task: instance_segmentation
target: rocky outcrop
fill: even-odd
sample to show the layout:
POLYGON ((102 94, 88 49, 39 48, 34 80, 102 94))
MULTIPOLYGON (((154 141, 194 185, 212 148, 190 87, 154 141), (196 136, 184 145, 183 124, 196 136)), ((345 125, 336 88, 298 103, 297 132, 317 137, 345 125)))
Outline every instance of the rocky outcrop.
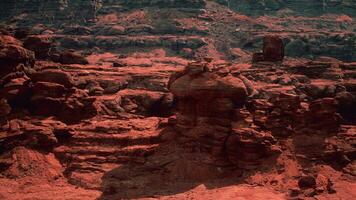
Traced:
POLYGON ((29 109, 35 114, 39 115, 52 116, 56 116, 63 121, 69 123, 73 123, 81 120, 82 119, 89 118, 95 116, 97 113, 96 107, 93 104, 95 99, 89 97, 87 93, 73 88, 74 84, 72 77, 67 73, 61 71, 55 70, 46 70, 44 71, 36 72, 30 75, 31 76, 31 80, 35 85, 31 88, 32 94, 29 102, 31 106, 29 109))
POLYGON ((274 136, 288 137, 295 133, 308 133, 333 134, 337 133, 340 127, 341 117, 338 111, 338 105, 336 100, 331 98, 318 99, 309 103, 302 103, 300 97, 292 94, 280 93, 280 94, 269 99, 268 101, 260 99, 255 99, 249 102, 249 110, 253 113, 254 123, 264 129, 266 129, 272 132, 274 136))
POLYGON ((320 15, 324 13, 339 13, 340 11, 345 12, 352 15, 355 13, 356 7, 352 0, 344 1, 323 0, 318 1, 298 0, 260 0, 252 2, 247 0, 237 2, 232 0, 217 0, 217 2, 221 3, 239 11, 251 15, 260 15, 266 13, 271 14, 274 12, 285 9, 289 9, 300 14, 313 15, 320 15))
MULTIPOLYGON (((31 68, 34 63, 34 53, 20 46, 4 44, 0 54, 0 60, 5 65, 2 65, 0 81, 0 90, 3 114, 1 118, 5 117, 10 114, 11 108, 17 109, 26 108, 30 110, 32 114, 50 116, 55 116, 68 123, 72 123, 85 118, 89 118, 96 115, 96 109, 93 104, 95 100, 91 98, 84 92, 74 88, 75 84, 71 75, 65 72, 58 70, 47 70, 37 71, 31 68)), ((37 53, 46 57, 48 53, 45 48, 40 48, 32 43, 46 43, 47 48, 51 43, 44 42, 38 38, 34 39, 29 38, 25 43, 29 48, 33 48, 37 53)))
POLYGON ((52 53, 51 58, 53 61, 58 62, 64 64, 80 64, 84 65, 89 64, 88 60, 83 56, 78 53, 73 52, 69 51, 62 51, 60 52, 56 52, 52 53))
POLYGON ((277 155, 281 153, 279 147, 275 145, 277 140, 269 132, 259 131, 255 130, 251 128, 236 128, 232 130, 231 134, 226 141, 226 153, 230 161, 237 166, 245 168, 249 168, 258 167, 262 162, 266 161, 269 157, 277 155))
POLYGON ((177 36, 162 35, 164 36, 144 36, 140 37, 134 36, 133 37, 127 36, 122 36, 108 37, 104 36, 92 37, 94 36, 86 37, 80 37, 76 38, 65 36, 59 36, 54 38, 54 40, 60 43, 60 46, 69 49, 83 49, 92 48, 93 45, 101 49, 109 51, 120 48, 124 49, 133 47, 138 48, 156 48, 161 47, 169 49, 175 51, 179 51, 185 48, 190 48, 195 50, 207 44, 204 38, 193 36, 175 37, 177 36))
POLYGON ((273 36, 271 35, 269 36, 265 36, 263 40, 263 53, 254 53, 252 60, 253 63, 265 61, 274 62, 278 62, 283 61, 284 57, 284 46, 283 42, 281 38, 277 36, 273 36))
MULTIPOLYGON (((39 14, 43 17, 40 19, 44 22, 53 22, 65 20, 72 21, 84 21, 91 20, 95 18, 97 12, 101 5, 101 1, 97 0, 66 0, 64 1, 60 0, 56 0, 43 2, 36 0, 21 0, 14 3, 13 1, 5 0, 0 2, 0 18, 6 18, 9 16, 19 15, 25 13, 35 16, 39 14)), ((32 19, 26 19, 30 21, 32 19)))
POLYGON ((205 4, 205 1, 203 0, 172 0, 174 1, 168 0, 157 0, 159 1, 141 0, 133 1, 127 0, 121 0, 121 4, 130 8, 137 8, 149 6, 151 7, 153 6, 162 8, 169 7, 173 7, 192 8, 203 8, 205 4))
POLYGON ((2 47, 0 54, 0 62, 3 63, 4 66, 13 67, 17 66, 17 65, 22 63, 26 65, 33 65, 34 63, 34 56, 33 52, 30 51, 23 48, 24 47, 13 45, 7 45, 2 47))
POLYGON ((29 36, 24 42, 24 44, 23 44, 25 48, 35 52, 35 54, 36 58, 41 59, 48 58, 52 46, 52 42, 47 37, 33 36, 29 36))
POLYGON ((31 67, 34 65, 35 61, 35 56, 33 52, 22 47, 20 41, 19 41, 12 37, 7 35, 0 35, 0 62, 1 64, 0 79, 6 75, 17 70, 14 69, 20 64, 31 67))
POLYGON ((46 71, 41 71, 35 72, 29 75, 32 81, 36 83, 37 82, 46 82, 53 83, 64 86, 64 87, 69 88, 73 87, 74 85, 74 81, 71 75, 68 73, 58 70, 44 70, 46 71))
POLYGON ((266 61, 270 61, 274 62, 279 61, 283 61, 284 57, 284 46, 283 42, 281 38, 277 36, 267 36, 264 38, 263 45, 263 50, 264 60, 266 61))
POLYGON ((241 167, 247 167, 253 164, 241 164, 245 161, 258 163, 259 159, 265 156, 273 154, 271 149, 274 139, 269 133, 261 133, 248 126, 244 129, 242 123, 248 116, 242 114, 241 110, 244 106, 247 96, 247 91, 243 81, 233 76, 224 69, 213 71, 217 69, 210 69, 207 63, 191 63, 184 71, 176 75, 172 76, 170 83, 170 89, 177 99, 178 103, 178 111, 175 124, 175 128, 178 133, 178 141, 186 148, 195 151, 200 151, 207 152, 217 157, 222 157, 226 156, 231 162, 241 167))
POLYGON ((294 133, 293 131, 295 126, 299 124, 303 118, 304 109, 301 105, 301 102, 299 97, 295 95, 284 93, 280 93, 267 100, 265 99, 254 99, 249 102, 248 107, 253 116, 254 124, 264 129, 268 130, 272 132, 274 136, 289 136, 294 133))
POLYGON ((39 178, 50 181, 57 179, 63 176, 61 171, 62 169, 60 163, 57 161, 52 153, 47 154, 43 154, 39 151, 28 148, 20 146, 11 150, 0 156, 0 171, 4 177, 13 178, 19 178, 31 176, 34 178, 39 178))

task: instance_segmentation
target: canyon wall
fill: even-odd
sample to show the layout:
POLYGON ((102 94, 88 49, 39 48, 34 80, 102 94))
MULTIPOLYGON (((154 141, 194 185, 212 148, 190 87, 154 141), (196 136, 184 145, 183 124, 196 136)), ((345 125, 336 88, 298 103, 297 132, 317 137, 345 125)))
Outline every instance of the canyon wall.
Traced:
MULTIPOLYGON (((148 38, 149 42, 144 41, 142 46, 164 46, 174 50, 178 49, 180 54, 192 55, 192 51, 187 49, 182 54, 181 49, 191 46, 187 41, 185 45, 181 45, 181 40, 167 39, 166 35, 196 35, 199 45, 194 45, 193 51, 209 43, 216 48, 217 54, 222 54, 222 58, 226 60, 233 60, 239 58, 238 49, 250 52, 260 49, 263 35, 270 34, 280 34, 286 47, 286 55, 290 57, 299 57, 312 58, 320 56, 330 56, 346 61, 352 61, 356 60, 355 49, 356 43, 354 18, 356 11, 356 0, 317 0, 313 1, 299 0, 258 0, 250 1, 244 0, 238 1, 234 0, 137 0, 133 1, 129 0, 20 0, 14 1, 2 0, 0 4, 0 19, 2 23, 10 25, 14 28, 23 27, 36 27, 44 25, 48 28, 63 29, 64 31, 54 31, 54 35, 62 35, 70 30, 73 35, 92 34, 96 37, 70 37, 65 40, 77 44, 70 47, 96 47, 115 50, 133 46, 141 46, 137 41, 143 39, 131 36, 155 34, 155 38, 148 38), (98 36, 112 36, 109 41, 99 42, 110 38, 98 38, 98 36), (204 38, 212 38, 211 42, 203 41, 204 38), (77 29, 70 26, 86 26, 77 29), (123 38, 122 35, 130 35, 131 38, 123 38), (174 48, 179 45, 183 48, 174 48), (73 42, 74 38, 79 42, 73 42), (162 38, 157 40, 156 36, 162 38), (96 23, 97 19, 101 23, 96 23)), ((207 52, 204 46, 201 51, 195 54, 207 52)))
POLYGON ((43 22, 48 22, 50 23, 56 21, 69 20, 80 20, 78 21, 94 19, 97 11, 101 5, 101 0, 42 0, 18 0, 14 1, 10 0, 4 0, 0 2, 0 18, 5 19, 10 19, 18 16, 24 14, 30 15, 30 17, 43 22))
POLYGON ((217 0, 217 2, 221 3, 237 11, 242 12, 245 14, 254 15, 272 14, 277 11, 284 11, 288 12, 292 11, 304 15, 309 15, 313 16, 320 15, 327 13, 344 13, 350 15, 355 15, 356 11, 356 0, 312 0, 314 1, 306 0, 252 0, 243 0, 239 1, 233 0, 217 0))
MULTIPOLYGON (((128 0, 53 0, 49 1, 29 0, 18 0, 14 1, 10 0, 2 0, 0 3, 0 18, 10 18, 23 13, 30 13, 42 15, 42 19, 54 20, 59 19, 67 19, 86 20, 94 18, 98 10, 103 6, 115 6, 121 8, 126 8, 157 7, 161 8, 166 7, 195 8, 202 8, 206 5, 206 1, 202 0, 177 0, 173 1, 169 0, 160 0, 156 1, 146 0, 138 0, 134 1, 128 0)), ((342 13, 354 16, 356 12, 356 0, 316 0, 312 1, 306 0, 256 0, 252 1, 244 0, 240 1, 232 0, 214 0, 217 2, 227 6, 231 9, 241 12, 248 15, 256 15, 273 14, 278 11, 291 12, 295 14, 312 15, 312 16, 325 14, 326 13, 342 13)))

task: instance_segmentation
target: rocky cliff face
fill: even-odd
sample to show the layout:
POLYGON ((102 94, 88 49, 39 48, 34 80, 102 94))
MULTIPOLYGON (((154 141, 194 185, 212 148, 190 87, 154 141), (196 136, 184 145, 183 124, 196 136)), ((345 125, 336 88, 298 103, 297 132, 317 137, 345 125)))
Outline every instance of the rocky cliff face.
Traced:
POLYGON ((15 27, 42 27, 41 32, 46 26, 55 28, 55 38, 63 44, 65 48, 88 48, 95 47, 109 49, 117 48, 122 49, 135 46, 142 46, 146 47, 159 46, 173 50, 179 54, 194 57, 194 54, 204 54, 208 51, 215 51, 214 55, 227 60, 239 59, 245 51, 257 51, 262 45, 261 35, 278 33, 283 36, 287 56, 311 58, 321 56, 330 56, 347 61, 352 61, 356 59, 355 50, 356 39, 354 31, 355 23, 352 17, 356 13, 354 1, 240 1, 219 1, 221 5, 211 1, 194 0, 166 1, 124 1, 102 0, 83 1, 79 0, 55 1, 40 1, 30 0, 28 1, 0 1, 1 18, 5 19, 15 27), (63 34, 90 35, 90 37, 65 37, 63 34), (149 36, 153 33, 154 37, 137 38, 127 36, 140 35, 149 36), (180 41, 171 35, 190 36, 180 41), (251 17, 242 16, 237 13, 230 13, 231 9, 251 17), (86 23, 85 28, 79 26, 86 23), (94 23, 97 19, 101 23, 94 23))
POLYGON ((29 15, 30 17, 34 17, 36 20, 49 23, 53 23, 57 21, 68 21, 75 20, 81 22, 94 19, 96 15, 97 10, 100 8, 101 2, 100 0, 57 0, 49 1, 27 0, 21 0, 11 1, 5 0, 0 2, 0 10, 1 12, 0 17, 7 19, 23 14, 29 15))
POLYGON ((97 13, 103 5, 105 7, 111 6, 110 7, 116 6, 122 9, 129 9, 147 7, 168 8, 166 7, 185 8, 203 8, 206 2, 202 0, 177 0, 173 1, 167 0, 154 1, 146 0, 131 1, 127 0, 57 0, 49 1, 27 0, 17 0, 15 1, 5 0, 0 2, 0 12, 1 10, 0 18, 11 18, 18 15, 25 14, 32 14, 40 21, 51 23, 58 21, 76 21, 83 22, 95 19, 97 13))
POLYGON ((240 1, 228 0, 217 0, 217 2, 221 3, 231 8, 249 15, 255 15, 272 14, 279 11, 290 12, 294 12, 300 15, 308 15, 313 16, 320 15, 328 13, 342 13, 354 16, 356 9, 356 0, 316 0, 312 1, 304 0, 260 0, 252 1, 244 0, 240 1))
MULTIPOLYGON (((96 14, 102 6, 106 7, 109 6, 121 9, 129 9, 147 7, 167 8, 168 7, 196 9, 197 8, 203 8, 207 3, 203 0, 176 0, 172 1, 168 0, 161 0, 157 1, 143 0, 132 1, 126 0, 59 0, 49 1, 27 0, 18 0, 16 1, 4 0, 0 2, 1 18, 6 18, 24 13, 34 13, 49 21, 58 20, 71 20, 75 19, 81 21, 95 18, 96 14)), ((309 1, 291 0, 270 0, 248 1, 217 0, 217 2, 227 6, 230 8, 248 15, 255 15, 274 14, 279 11, 287 12, 294 12, 301 15, 305 14, 313 16, 329 13, 342 13, 354 16, 356 12, 355 0, 334 1, 328 0, 309 1)))

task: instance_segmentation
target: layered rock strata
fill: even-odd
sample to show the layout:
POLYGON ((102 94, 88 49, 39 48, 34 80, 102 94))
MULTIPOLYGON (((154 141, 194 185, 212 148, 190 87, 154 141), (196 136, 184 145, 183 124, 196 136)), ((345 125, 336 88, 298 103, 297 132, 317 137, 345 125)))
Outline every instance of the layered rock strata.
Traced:
POLYGON ((170 85, 170 89, 177 99, 178 103, 178 113, 176 117, 175 128, 179 135, 178 140, 185 148, 195 152, 207 152, 217 157, 226 157, 231 162, 241 167, 246 167, 258 164, 260 159, 274 154, 273 145, 275 141, 272 135, 267 132, 257 132, 248 122, 248 116, 243 110, 246 100, 248 94, 244 82, 240 79, 233 76, 225 69, 213 69, 209 68, 208 63, 192 63, 181 73, 172 77, 170 85))

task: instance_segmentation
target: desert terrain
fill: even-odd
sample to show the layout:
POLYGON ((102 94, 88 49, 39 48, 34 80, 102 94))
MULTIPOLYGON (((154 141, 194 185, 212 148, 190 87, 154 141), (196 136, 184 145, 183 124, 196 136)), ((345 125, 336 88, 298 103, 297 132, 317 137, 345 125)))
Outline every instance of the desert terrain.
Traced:
POLYGON ((350 200, 356 197, 356 0, 331 1, 259 0, 254 1, 208 0, 59 0, 48 1, 28 0, 1 0, 0 5, 0 200, 79 200, 156 199, 235 199, 242 200, 315 199, 320 200, 333 199, 350 200))

